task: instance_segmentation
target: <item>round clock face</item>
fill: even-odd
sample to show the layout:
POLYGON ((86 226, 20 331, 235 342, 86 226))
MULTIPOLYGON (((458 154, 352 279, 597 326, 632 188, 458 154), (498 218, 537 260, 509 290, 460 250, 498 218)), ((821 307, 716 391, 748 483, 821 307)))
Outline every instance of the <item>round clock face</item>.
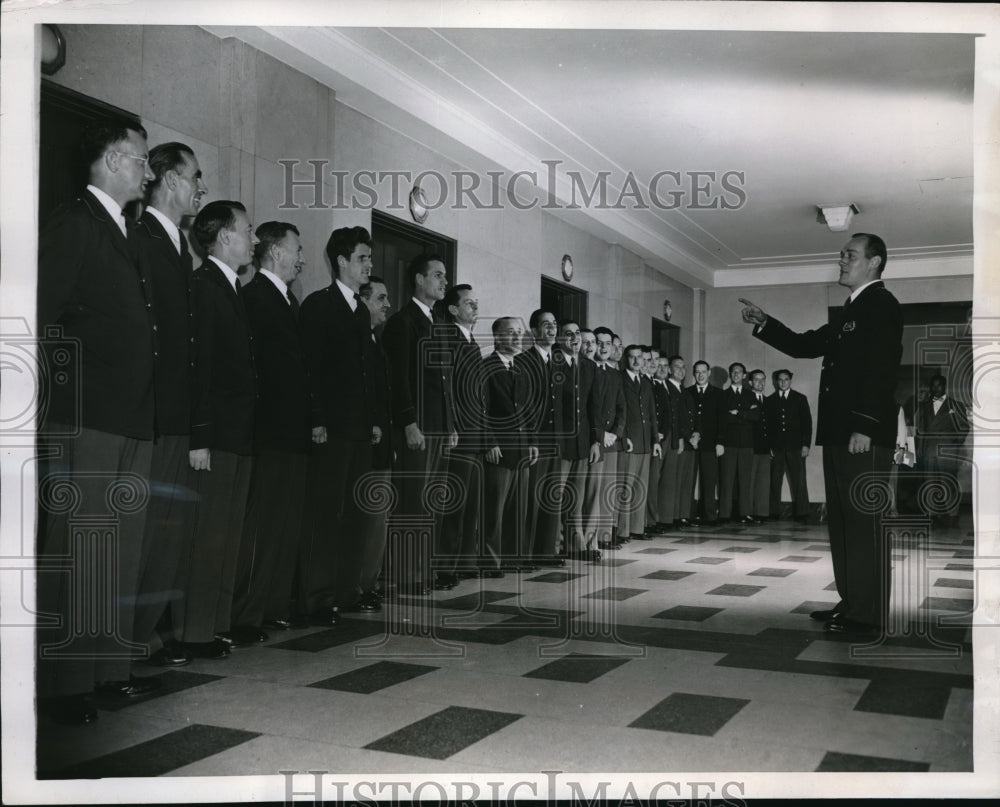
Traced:
POLYGON ((414 220, 418 223, 423 223, 427 218, 429 212, 426 200, 422 190, 419 186, 414 186, 409 195, 409 209, 414 220))
POLYGON ((561 264, 561 270, 563 278, 568 282, 572 279, 574 269, 571 257, 567 254, 565 254, 562 259, 561 264))

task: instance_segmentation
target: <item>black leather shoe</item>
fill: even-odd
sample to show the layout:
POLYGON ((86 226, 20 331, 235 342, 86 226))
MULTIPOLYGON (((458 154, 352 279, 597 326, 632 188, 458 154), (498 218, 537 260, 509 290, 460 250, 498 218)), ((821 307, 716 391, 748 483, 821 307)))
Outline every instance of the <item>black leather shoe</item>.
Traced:
POLYGON ((264 629, 281 631, 308 628, 309 622, 294 616, 288 617, 277 617, 265 619, 262 625, 264 629))
POLYGON ((132 676, 126 681, 116 681, 100 682, 95 685, 95 692, 101 695, 129 698, 145 695, 158 690, 162 687, 162 680, 157 677, 139 677, 132 676))
POLYGON ((309 624, 315 626, 330 627, 339 623, 340 619, 339 611, 336 607, 329 606, 318 609, 307 617, 309 624))
POLYGON ((44 710, 54 722, 64 725, 88 725, 98 721, 98 711, 87 695, 74 695, 46 699, 43 706, 44 710))
POLYGON ((617 545, 607 541, 599 541, 597 546, 601 549, 606 550, 613 550, 618 548, 617 545))
POLYGON ((879 626, 846 618, 841 615, 839 615, 823 624, 823 629, 828 632, 839 634, 873 634, 880 630, 879 626))
POLYGON ((559 555, 555 555, 553 556, 544 556, 533 559, 533 563, 543 567, 564 567, 566 564, 566 557, 559 555))
POLYGON ((460 570, 455 573, 455 577, 459 580, 468 579, 474 579, 480 576, 480 572, 477 570, 460 570))
POLYGON ((355 603, 348 607, 342 608, 341 611, 347 613, 373 613, 381 611, 381 605, 364 599, 360 599, 355 603))
POLYGON ((230 631, 218 634, 216 638, 228 644, 233 648, 244 647, 262 643, 268 640, 268 635, 262 629, 251 626, 235 626, 230 631))
POLYGON ((193 658, 212 659, 220 659, 230 656, 230 645, 220 640, 214 640, 209 642, 186 642, 182 643, 184 648, 193 658))
POLYGON ((675 522, 675 526, 679 529, 688 529, 692 527, 692 523, 689 519, 685 518, 680 518, 675 522))
POLYGON ((826 609, 822 610, 818 610, 814 611, 809 614, 810 618, 819 621, 825 622, 838 617, 840 612, 835 609, 826 609))
POLYGON ((596 563, 600 561, 602 557, 602 553, 597 549, 586 550, 589 554, 589 560, 596 563))
POLYGON ((175 667, 187 665, 194 659, 181 643, 177 642, 169 642, 149 656, 148 663, 155 666, 164 667, 175 667))
POLYGON ((433 583, 433 589, 437 591, 447 591, 452 589, 455 587, 455 583, 451 580, 451 576, 447 574, 438 574, 433 583))
POLYGON ((632 540, 641 541, 649 541, 653 539, 650 536, 646 534, 633 533, 629 536, 632 540))
POLYGON ((481 573, 483 578, 495 579, 499 579, 505 577, 504 571, 500 570, 485 570, 481 573))

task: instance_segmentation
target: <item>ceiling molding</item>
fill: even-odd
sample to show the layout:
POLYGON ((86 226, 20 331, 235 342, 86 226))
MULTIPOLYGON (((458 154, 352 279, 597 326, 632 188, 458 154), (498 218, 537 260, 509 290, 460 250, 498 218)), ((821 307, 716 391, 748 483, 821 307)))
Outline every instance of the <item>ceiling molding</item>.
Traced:
MULTIPOLYGON (((829 256, 823 264, 802 264, 789 266, 762 268, 741 268, 722 270, 715 273, 713 287, 718 288, 827 284, 837 282, 839 274, 835 256, 829 256)), ((886 279, 916 279, 934 277, 956 277, 973 275, 973 255, 957 257, 915 258, 899 257, 890 251, 887 262, 886 279)))

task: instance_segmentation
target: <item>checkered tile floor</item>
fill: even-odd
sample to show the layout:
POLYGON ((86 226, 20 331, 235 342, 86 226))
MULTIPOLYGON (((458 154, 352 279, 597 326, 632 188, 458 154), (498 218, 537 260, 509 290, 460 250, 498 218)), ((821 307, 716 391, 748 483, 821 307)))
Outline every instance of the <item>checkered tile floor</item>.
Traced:
POLYGON ((932 532, 922 545, 909 540, 894 552, 894 606, 900 618, 889 637, 865 645, 825 633, 807 612, 836 603, 825 526, 777 522, 756 528, 724 527, 667 535, 607 553, 600 565, 572 561, 564 568, 461 583, 455 590, 388 604, 382 614, 351 617, 332 630, 316 628, 272 634, 267 645, 235 650, 230 658, 163 672, 164 689, 125 707, 104 708, 95 726, 67 728, 39 723, 39 778, 277 774, 280 770, 320 769, 371 773, 573 771, 972 771, 972 545, 965 516, 963 528, 932 532))

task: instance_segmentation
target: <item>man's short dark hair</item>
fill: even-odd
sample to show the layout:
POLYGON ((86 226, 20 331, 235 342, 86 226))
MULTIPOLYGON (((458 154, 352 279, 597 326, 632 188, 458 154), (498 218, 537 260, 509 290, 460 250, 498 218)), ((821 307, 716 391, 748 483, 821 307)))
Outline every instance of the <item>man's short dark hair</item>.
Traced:
POLYGON ((947 380, 942 374, 936 374, 930 378, 928 382, 928 387, 933 385, 935 381, 940 380, 943 385, 947 386, 947 380))
POLYGON ((366 228, 359 226, 335 229, 330 235, 325 249, 334 273, 334 277, 339 277, 339 265, 337 259, 339 255, 349 262, 358 245, 365 245, 372 248, 372 239, 366 228))
POLYGON ((375 275, 369 275, 369 280, 360 286, 358 292, 359 296, 365 299, 370 299, 373 293, 373 284, 384 284, 384 280, 380 277, 375 275))
POLYGON ((789 370, 785 368, 776 370, 772 374, 772 378, 775 382, 779 376, 783 374, 787 374, 790 380, 793 376, 793 373, 789 370))
POLYGON ((593 334, 594 332, 592 329, 588 328, 581 328, 580 332, 582 337, 582 334, 589 333, 593 334))
POLYGON ((233 229, 235 225, 235 211, 246 212, 246 208, 241 202, 228 200, 218 200, 210 203, 200 210, 195 219, 191 229, 192 234, 199 245, 206 250, 216 242, 219 232, 223 229, 233 229))
POLYGON ((468 291, 472 291, 472 286, 469 284, 459 284, 454 286, 450 286, 446 291, 443 303, 446 312, 450 306, 459 304, 461 292, 468 291))
POLYGON ((679 360, 683 360, 683 357, 679 354, 675 354, 673 355, 668 357, 668 360, 669 364, 673 364, 674 361, 679 360))
POLYGON ((511 316, 502 316, 493 321, 492 328, 492 332, 494 335, 498 334, 503 327, 503 323, 514 320, 518 320, 520 317, 511 316))
MULTIPOLYGON (((571 324, 575 324, 580 329, 580 323, 574 319, 570 318, 565 319, 565 320, 558 322, 558 330, 561 334, 562 329, 566 326, 571 324)), ((582 329, 581 332, 582 335, 582 329)))
POLYGON ((155 176, 154 180, 149 181, 147 185, 147 199, 151 198, 153 192, 159 188, 166 172, 172 170, 176 171, 183 165, 188 156, 194 158, 194 152, 189 146, 178 142, 169 142, 155 146, 149 150, 149 168, 155 176))
POLYGON ((766 374, 761 368, 757 368, 749 372, 749 378, 752 380, 756 375, 760 375, 766 378, 766 374))
POLYGON ((533 311, 529 318, 529 328, 534 329, 539 325, 543 314, 554 314, 546 309, 540 308, 533 311))
POLYGON ((444 264, 443 258, 436 254, 431 254, 427 255, 421 254, 412 259, 407 267, 406 275, 411 289, 416 289, 416 275, 421 275, 426 276, 428 271, 428 267, 431 262, 438 262, 444 264))
POLYGON ((744 375, 746 375, 746 366, 742 363, 737 361, 730 364, 728 370, 729 374, 731 374, 734 368, 739 367, 743 370, 744 375))
POLYGON ((107 151, 109 147, 123 142, 128 139, 130 130, 138 133, 145 139, 147 135, 146 130, 141 125, 134 123, 127 123, 119 120, 101 119, 88 123, 82 134, 79 146, 82 163, 89 168, 107 151))
POLYGON ((697 360, 692 366, 692 371, 695 371, 699 365, 704 365, 706 369, 710 371, 711 367, 707 361, 703 360, 697 360))
POLYGON ((881 277, 887 261, 887 249, 883 239, 876 235, 867 233, 856 233, 851 236, 853 238, 863 238, 866 240, 865 249, 865 258, 870 259, 876 257, 881 258, 877 276, 881 277))
POLYGON ((623 353, 623 357, 627 357, 630 351, 634 350, 638 350, 642 353, 643 346, 638 344, 630 344, 624 349, 623 353))
POLYGON ((294 232, 298 237, 300 233, 295 225, 286 222, 268 221, 258 226, 255 232, 259 242, 254 249, 254 261, 259 266, 271 247, 284 240, 288 232, 294 232))
POLYGON ((597 326, 593 331, 595 337, 599 335, 605 335, 610 336, 613 341, 614 335, 613 331, 609 328, 605 326, 597 326))

